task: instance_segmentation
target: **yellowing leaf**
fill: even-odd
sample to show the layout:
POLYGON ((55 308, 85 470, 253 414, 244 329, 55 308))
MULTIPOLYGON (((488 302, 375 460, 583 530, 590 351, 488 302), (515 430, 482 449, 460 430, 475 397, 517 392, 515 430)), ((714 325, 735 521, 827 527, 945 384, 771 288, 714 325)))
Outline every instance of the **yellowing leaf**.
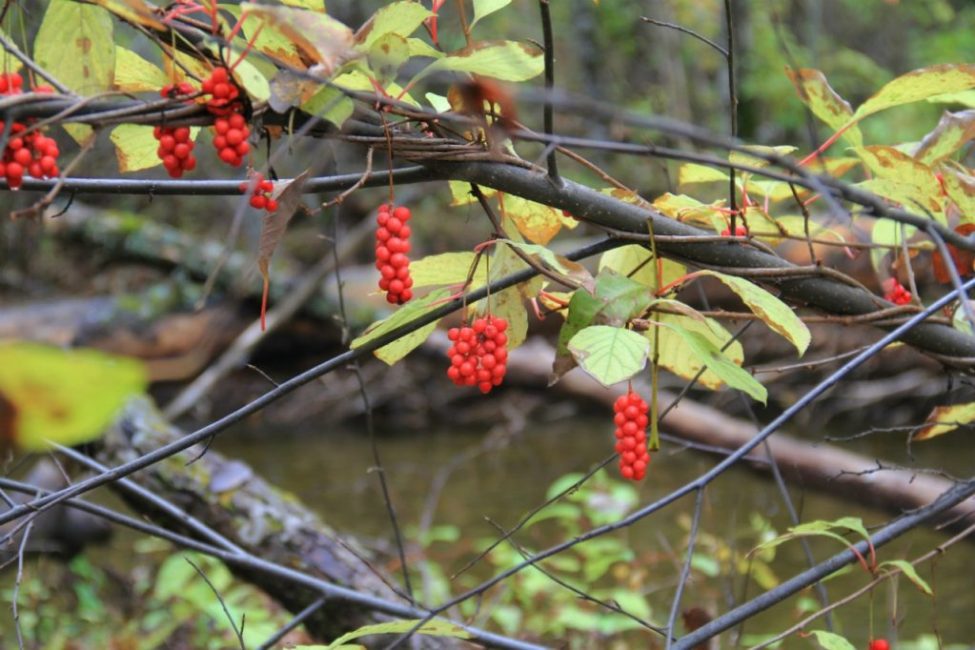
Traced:
POLYGON ((36 343, 11 341, 0 343, 0 439, 27 451, 42 451, 49 448, 51 442, 71 446, 94 440, 100 435, 131 396, 144 392, 148 378, 142 364, 134 360, 85 349, 68 350, 36 343))
POLYGON ((649 249, 639 245, 632 244, 613 249, 602 254, 597 268, 600 272, 606 269, 614 271, 620 275, 626 276, 655 291, 662 287, 670 284, 686 274, 686 266, 668 259, 661 259, 659 264, 653 261, 653 257, 649 249), (659 273, 659 287, 657 283, 659 273))
POLYGON ((916 567, 906 560, 889 560, 881 563, 878 568, 882 569, 886 566, 894 566, 901 572, 921 591, 927 595, 932 596, 933 592, 929 584, 918 575, 916 567))
POLYGON ((404 38, 411 35, 425 20, 434 14, 420 3, 410 0, 400 0, 380 8, 355 34, 355 40, 359 48, 363 51, 368 51, 375 42, 388 34, 395 34, 404 38))
POLYGON ((685 342, 693 354, 713 373, 731 388, 738 389, 764 404, 767 400, 767 390, 749 373, 740 367, 729 358, 705 336, 696 331, 676 326, 672 327, 685 342))
POLYGON ((109 90, 112 86, 115 68, 115 49, 112 17, 104 8, 68 0, 51 0, 35 39, 34 46, 34 57, 36 62, 73 91, 83 95, 92 95, 109 90))
MULTIPOLYGON (((682 194, 678 195, 666 193, 654 199, 652 206, 665 215, 682 222, 715 227, 720 230, 726 222, 724 215, 719 212, 721 201, 710 204, 705 204, 691 197, 682 194)), ((727 184, 727 176, 723 176, 720 180, 727 184)), ((700 167, 703 171, 710 168, 700 167)))
POLYGON ((352 48, 354 38, 351 30, 344 24, 325 14, 313 10, 284 6, 275 6, 246 2, 241 4, 241 11, 254 15, 268 22, 294 43, 302 55, 322 66, 323 73, 327 76, 331 75, 338 67, 356 56, 352 48))
POLYGON ((919 430, 912 436, 912 440, 917 441, 927 440, 944 434, 975 421, 975 402, 948 406, 938 406, 929 414, 924 427, 919 430))
POLYGON ((537 46, 514 41, 481 41, 469 48, 449 55, 435 61, 425 68, 414 78, 413 83, 435 72, 451 71, 456 72, 464 72, 511 82, 525 81, 539 75, 544 71, 544 63, 541 50, 537 46))
MULTIPOLYGON (((367 625, 345 634, 335 640, 324 649, 327 650, 337 650, 349 641, 365 636, 383 634, 402 634, 415 629, 420 620, 400 620, 390 622, 367 625)), ((472 638, 470 634, 463 628, 451 622, 439 620, 431 620, 422 624, 416 629, 416 633, 432 636, 439 636, 464 639, 472 638)))
POLYGON ((856 111, 852 119, 856 121, 878 112, 892 107, 924 100, 937 95, 962 91, 975 87, 975 64, 942 64, 916 70, 901 76, 888 83, 861 105, 856 111))
MULTIPOLYGON (((540 289, 544 280, 538 276, 526 282, 506 289, 500 292, 492 294, 485 304, 472 306, 471 311, 481 312, 489 311, 496 316, 504 318, 508 321, 508 348, 513 349, 523 343, 527 335, 528 327, 528 316, 525 304, 526 298, 534 297, 540 289)), ((512 273, 525 269, 527 265, 507 246, 497 246, 490 259, 489 278, 494 281, 512 273)))
POLYGON ((559 211, 551 207, 512 195, 505 194, 501 202, 504 214, 516 225, 518 230, 526 239, 543 245, 548 243, 562 228, 562 221, 559 211))
POLYGON ((569 340, 568 347, 579 365, 590 375, 606 387, 631 378, 645 367, 649 350, 649 342, 643 335, 621 327, 596 325, 582 329, 569 340))
MULTIPOLYGON (((656 355, 657 363, 679 377, 689 380, 697 376, 705 365, 703 360, 694 351, 676 329, 678 327, 685 331, 693 331, 709 340, 716 349, 720 350, 727 345, 722 354, 736 365, 740 366, 744 360, 743 348, 738 341, 731 342, 731 334, 714 319, 705 318, 703 322, 694 317, 677 314, 658 313, 653 316, 654 321, 666 325, 644 333, 653 347, 655 335, 659 351, 656 355)), ((710 370, 705 370, 698 380, 699 384, 715 391, 725 385, 721 377, 710 370)))
MULTIPOLYGON (((115 146, 119 172, 131 172, 154 167, 162 163, 157 154, 159 144, 153 135, 153 127, 149 126, 129 124, 123 124, 114 128, 110 135, 110 139, 115 146)), ((195 141, 201 127, 190 127, 190 139, 195 141)))
MULTIPOLYGON (((389 317, 373 324, 351 343, 350 348, 355 349, 387 334, 393 330, 410 322, 438 307, 441 302, 450 295, 450 291, 446 288, 435 290, 423 297, 415 299, 398 309, 389 317)), ((386 363, 391 365, 405 356, 416 347, 423 343, 436 326, 437 320, 413 332, 390 343, 376 351, 375 355, 386 363)))
POLYGON ((975 137, 975 111, 968 110, 955 113, 948 112, 944 113, 935 129, 925 136, 914 153, 914 158, 927 165, 931 165, 952 155, 964 145, 975 137))
MULTIPOLYGON (((466 281, 476 257, 474 252, 451 252, 428 256, 410 263, 410 272, 415 288, 440 285, 460 285, 466 281)), ((472 283, 473 288, 484 286, 486 279, 486 263, 482 260, 473 276, 472 283)))
POLYGON ((715 277, 736 293, 748 308, 772 329, 791 342, 796 348, 800 356, 805 352, 811 340, 811 336, 807 327, 795 314, 790 307, 761 287, 743 278, 728 275, 714 271, 705 270, 698 273, 715 277))
POLYGON ((160 88, 171 82, 161 68, 148 61, 136 53, 121 46, 117 46, 115 58, 114 88, 123 92, 158 92, 160 88))
MULTIPOLYGON (((849 103, 837 94, 828 83, 824 75, 821 71, 813 69, 801 69, 797 70, 787 69, 786 72, 799 94, 800 98, 817 118, 821 120, 834 131, 838 131, 850 122, 853 116, 853 112, 849 103)), ((852 126, 845 131, 844 136, 853 146, 860 146, 862 142, 862 136, 857 126, 852 126)))
POLYGON ((931 167, 892 147, 886 146, 869 146, 855 149, 856 153, 875 177, 859 185, 884 197, 903 204, 906 209, 914 211, 920 210, 929 213, 940 222, 945 223, 944 204, 941 187, 931 167))

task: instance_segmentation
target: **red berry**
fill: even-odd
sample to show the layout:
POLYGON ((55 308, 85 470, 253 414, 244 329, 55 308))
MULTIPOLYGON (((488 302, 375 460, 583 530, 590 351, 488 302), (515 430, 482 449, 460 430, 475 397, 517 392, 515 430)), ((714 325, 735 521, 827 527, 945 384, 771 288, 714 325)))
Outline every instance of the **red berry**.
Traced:
POLYGON ((888 641, 884 639, 877 639, 870 641, 869 650, 890 650, 890 645, 888 641))

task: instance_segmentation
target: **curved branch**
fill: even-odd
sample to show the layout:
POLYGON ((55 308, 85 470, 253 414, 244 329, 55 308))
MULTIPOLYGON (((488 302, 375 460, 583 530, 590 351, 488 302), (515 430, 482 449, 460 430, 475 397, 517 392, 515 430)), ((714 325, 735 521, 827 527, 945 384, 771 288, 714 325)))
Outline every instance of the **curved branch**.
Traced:
MULTIPOLYGON (((651 219, 654 236, 701 236, 709 233, 667 217, 654 210, 627 203, 566 179, 562 187, 555 188, 542 173, 500 164, 483 162, 452 163, 443 162, 426 163, 445 177, 479 184, 567 211, 583 221, 619 230, 643 234, 647 233, 647 221, 651 219)), ((805 277, 763 280, 778 287, 784 298, 842 316, 857 316, 872 313, 891 305, 871 293, 828 278, 805 277)), ((794 265, 778 257, 752 248, 721 242, 684 242, 657 240, 657 246, 663 255, 677 256, 703 267, 718 266, 741 269, 764 268, 792 269, 794 265)), ((902 340, 924 351, 955 357, 975 356, 975 338, 945 325, 925 323, 905 333, 902 340)))

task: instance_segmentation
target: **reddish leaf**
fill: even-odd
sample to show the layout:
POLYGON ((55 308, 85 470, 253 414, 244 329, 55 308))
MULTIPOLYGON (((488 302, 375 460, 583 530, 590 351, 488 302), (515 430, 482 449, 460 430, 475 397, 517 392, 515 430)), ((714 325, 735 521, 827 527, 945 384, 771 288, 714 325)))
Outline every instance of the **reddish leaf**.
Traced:
POLYGON ((269 266, 271 257, 284 234, 287 226, 300 204, 302 190, 311 170, 306 170, 275 195, 279 208, 273 213, 265 213, 262 219, 262 227, 259 244, 258 264, 263 280, 262 302, 261 309, 261 324, 262 330, 266 329, 266 314, 269 289, 269 266))
MULTIPOLYGON (((962 250, 950 243, 945 243, 956 269, 961 277, 969 276, 975 269, 975 252, 967 250, 962 250)), ((946 284, 951 282, 950 272, 946 266, 943 257, 936 249, 932 254, 932 262, 935 278, 939 283, 946 284)), ((967 223, 957 226, 954 230, 965 237, 975 231, 975 224, 967 223)))

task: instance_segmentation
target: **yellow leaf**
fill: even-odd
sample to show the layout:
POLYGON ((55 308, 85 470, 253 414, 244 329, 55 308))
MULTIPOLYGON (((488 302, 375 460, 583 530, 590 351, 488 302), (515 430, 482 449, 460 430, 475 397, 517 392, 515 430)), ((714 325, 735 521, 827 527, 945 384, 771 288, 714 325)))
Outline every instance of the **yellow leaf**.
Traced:
POLYGON ((86 349, 68 350, 31 342, 11 341, 0 343, 0 438, 24 451, 41 451, 49 448, 51 442, 67 445, 76 445, 96 439, 111 422, 121 408, 131 396, 144 392, 147 385, 147 376, 143 365, 135 360, 86 349))

